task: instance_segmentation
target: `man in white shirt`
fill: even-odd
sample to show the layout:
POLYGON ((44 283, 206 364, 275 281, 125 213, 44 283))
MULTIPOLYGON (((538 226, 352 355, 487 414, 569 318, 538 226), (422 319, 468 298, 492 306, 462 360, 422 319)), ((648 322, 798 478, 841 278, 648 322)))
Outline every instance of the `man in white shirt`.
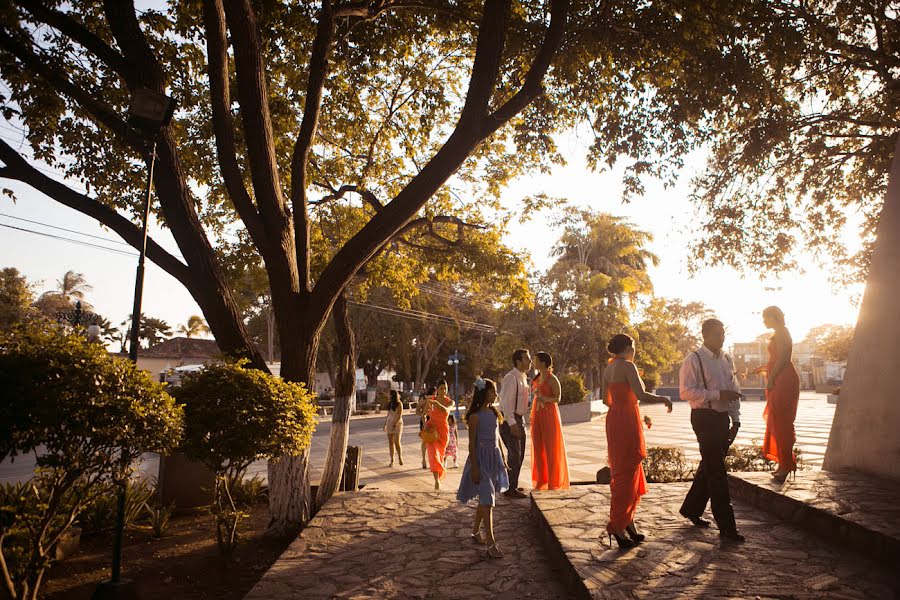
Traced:
POLYGON ((531 368, 531 357, 528 349, 516 349, 512 356, 513 368, 502 378, 499 394, 500 398, 499 407, 504 419, 499 429, 502 440, 507 449, 508 474, 510 486, 504 495, 511 498, 523 498, 527 497, 522 488, 517 485, 526 447, 524 417, 528 407, 529 387, 525 372, 531 368))
POLYGON ((737 542, 744 542, 744 537, 738 532, 731 503, 724 461, 728 448, 734 440, 740 425, 740 389, 736 378, 732 359, 722 351, 725 339, 724 325, 716 319, 709 319, 702 324, 703 346, 686 357, 680 369, 680 397, 691 405, 691 423, 698 440, 701 458, 693 483, 680 509, 680 514, 699 527, 708 527, 710 523, 701 517, 709 501, 722 539, 737 542))

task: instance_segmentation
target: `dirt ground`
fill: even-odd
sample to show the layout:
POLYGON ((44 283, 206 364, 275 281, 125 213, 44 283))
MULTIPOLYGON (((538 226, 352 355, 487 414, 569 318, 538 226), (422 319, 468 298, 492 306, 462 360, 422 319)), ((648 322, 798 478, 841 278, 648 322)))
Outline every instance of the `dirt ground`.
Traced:
MULTIPOLYGON (((242 599, 287 546, 290 541, 274 542, 263 537, 268 517, 267 505, 262 504, 254 507, 240 526, 241 542, 230 562, 223 560, 216 545, 213 516, 206 514, 173 517, 166 535, 160 539, 153 538, 150 526, 136 526, 126 531, 123 549, 123 577, 136 581, 139 597, 143 600, 209 599, 242 599)), ((42 597, 53 600, 89 600, 98 582, 110 578, 112 534, 82 537, 80 553, 53 566, 42 589, 42 597)))

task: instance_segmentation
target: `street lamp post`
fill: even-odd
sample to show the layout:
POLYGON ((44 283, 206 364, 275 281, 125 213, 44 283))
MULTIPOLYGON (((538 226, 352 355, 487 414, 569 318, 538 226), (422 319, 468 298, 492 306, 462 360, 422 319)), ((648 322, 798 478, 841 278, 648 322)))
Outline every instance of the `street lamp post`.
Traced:
POLYGON ((76 327, 87 325, 86 332, 88 341, 94 342, 98 340, 102 329, 98 326, 99 316, 91 312, 83 311, 81 302, 77 300, 73 311, 61 311, 57 313, 57 322, 62 323, 64 322, 76 327))
POLYGON ((459 409, 458 375, 459 364, 461 360, 464 360, 464 356, 459 354, 457 350, 454 350, 454 353, 449 356, 447 364, 454 367, 454 389, 455 411, 455 418, 458 423, 460 418, 459 409))
MULTIPOLYGON (((151 143, 150 161, 142 211, 142 224, 141 245, 139 249, 139 260, 136 272, 130 339, 129 359, 136 363, 138 355, 140 324, 147 240, 147 234, 155 163, 157 156, 157 137, 159 130, 171 120, 176 104, 173 99, 161 93, 141 87, 134 89, 128 111, 128 124, 136 130, 151 143)), ((111 579, 100 583, 92 596, 92 600, 112 600, 137 599, 137 593, 133 581, 121 580, 121 558, 124 529, 125 495, 127 480, 123 477, 118 500, 118 508, 114 535, 111 574, 111 579)), ((123 475, 128 465, 123 451, 122 462, 123 475)))

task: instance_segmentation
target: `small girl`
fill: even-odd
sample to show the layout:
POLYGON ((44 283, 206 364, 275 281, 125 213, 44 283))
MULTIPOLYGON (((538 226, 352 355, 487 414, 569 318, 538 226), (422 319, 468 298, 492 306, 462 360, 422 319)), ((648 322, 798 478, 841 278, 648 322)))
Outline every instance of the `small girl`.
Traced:
POLYGON ((458 429, 454 414, 450 413, 448 417, 449 431, 449 435, 447 447, 445 453, 445 466, 448 459, 452 457, 452 468, 458 468, 457 460, 458 452, 458 429))
POLYGON ((502 446, 499 442, 498 425, 504 420, 494 404, 497 397, 496 385, 492 380, 477 378, 474 384, 475 389, 472 400, 464 417, 469 433, 469 452, 456 498, 463 504, 478 497, 478 506, 476 510, 471 538, 476 543, 488 546, 488 555, 493 558, 499 558, 503 555, 496 543, 493 530, 492 511, 496 501, 496 494, 509 489, 509 482, 507 472, 508 467, 502 446), (484 533, 480 530, 483 523, 484 533))

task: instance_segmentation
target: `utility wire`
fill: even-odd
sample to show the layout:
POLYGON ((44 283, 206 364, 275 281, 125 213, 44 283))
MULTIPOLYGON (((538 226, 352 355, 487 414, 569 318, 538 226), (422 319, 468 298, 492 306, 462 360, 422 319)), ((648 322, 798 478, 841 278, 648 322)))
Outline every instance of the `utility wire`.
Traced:
POLYGON ((480 323, 463 319, 457 319, 444 315, 415 310, 402 310, 390 307, 353 301, 347 303, 363 309, 371 310, 404 318, 422 321, 432 321, 437 323, 446 325, 459 326, 466 329, 471 329, 489 333, 495 333, 497 329, 488 324, 480 323))
POLYGON ((131 245, 123 241, 90 234, 45 223, 11 215, 4 213, 0 213, 0 216, 18 220, 50 228, 59 230, 108 242, 127 246, 131 249, 131 245))
POLYGON ((0 227, 2 227, 43 236, 61 241, 65 241, 82 246, 105 250, 111 252, 131 257, 138 257, 137 253, 123 251, 117 248, 112 248, 93 243, 55 235, 25 228, 18 227, 6 224, 0 223, 0 227))

